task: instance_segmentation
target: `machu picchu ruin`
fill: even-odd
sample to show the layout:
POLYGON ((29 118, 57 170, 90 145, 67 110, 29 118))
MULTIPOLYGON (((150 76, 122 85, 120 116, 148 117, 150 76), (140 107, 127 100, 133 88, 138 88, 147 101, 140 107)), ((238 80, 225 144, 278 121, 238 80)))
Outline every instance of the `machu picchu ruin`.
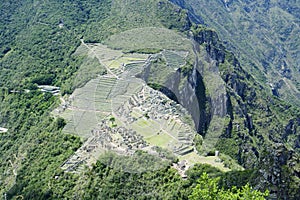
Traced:
MULTIPOLYGON (((193 126, 192 119, 188 111, 182 106, 169 98, 161 92, 149 87, 145 81, 138 76, 157 59, 163 55, 168 62, 167 65, 176 71, 175 66, 179 66, 184 65, 188 52, 184 51, 176 51, 164 50, 160 53, 147 55, 143 54, 138 54, 124 53, 118 50, 114 50, 99 44, 87 44, 81 39, 82 44, 78 50, 85 48, 85 53, 98 59, 99 65, 103 65, 107 71, 107 74, 100 75, 89 81, 82 87, 75 90, 72 95, 65 100, 60 107, 56 109, 56 114, 63 117, 67 122, 63 131, 66 133, 76 134, 84 138, 84 144, 66 161, 60 166, 66 171, 71 172, 75 172, 81 169, 83 164, 89 166, 96 162, 98 156, 109 150, 124 155, 128 155, 132 154, 137 150, 143 150, 151 153, 155 152, 154 147, 164 148, 182 160, 184 160, 180 158, 196 151, 194 145, 194 138, 197 133, 193 126)), ((195 161, 183 159, 191 166, 195 161)))

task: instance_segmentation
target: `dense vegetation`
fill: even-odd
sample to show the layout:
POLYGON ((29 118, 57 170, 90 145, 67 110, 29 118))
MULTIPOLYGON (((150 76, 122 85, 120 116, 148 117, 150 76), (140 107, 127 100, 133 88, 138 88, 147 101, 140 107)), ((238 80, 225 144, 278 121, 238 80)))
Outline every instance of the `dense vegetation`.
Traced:
MULTIPOLYGON (((148 199, 152 198, 163 199, 185 199, 208 195, 218 198, 230 198, 241 199, 255 196, 260 198, 266 195, 257 191, 253 191, 248 184, 255 187, 259 181, 259 168, 272 178, 276 173, 283 177, 276 185, 269 182, 260 189, 271 188, 279 191, 284 195, 291 195, 296 198, 297 192, 297 172, 299 159, 292 149, 299 147, 296 136, 299 116, 296 109, 276 98, 271 98, 263 92, 257 94, 256 99, 249 99, 255 89, 264 89, 238 65, 233 55, 227 52, 227 61, 219 64, 223 77, 229 87, 238 84, 245 89, 229 93, 229 125, 216 147, 246 166, 251 163, 248 170, 223 173, 206 165, 196 165, 187 172, 188 176, 187 180, 183 180, 171 166, 171 163, 162 161, 143 152, 138 152, 136 157, 122 157, 115 155, 104 156, 91 168, 80 174, 65 173, 59 166, 83 144, 79 137, 63 134, 61 131, 66 122, 61 118, 53 118, 50 113, 59 103, 58 97, 37 90, 37 85, 53 85, 61 87, 61 94, 70 94, 78 84, 73 82, 74 78, 81 73, 79 68, 87 59, 73 54, 80 44, 80 39, 90 42, 100 42, 107 41, 111 35, 136 28, 147 27, 168 28, 175 31, 186 31, 191 27, 187 12, 166 1, 151 0, 129 1, 92 0, 40 1, 25 0, 21 1, 4 0, 0 5, 0 84, 0 127, 8 128, 8 132, 0 133, 0 198, 6 193, 6 198, 43 199, 86 199, 133 198, 148 199), (273 154, 262 148, 281 140, 289 145, 279 146, 273 154), (233 123, 240 124, 242 132, 233 129, 233 123), (154 170, 145 171, 145 159, 154 170), (234 107, 244 108, 239 113, 234 107), (272 171, 277 167, 280 172, 272 171), (278 184, 284 184, 283 190, 278 184), (259 156, 255 156, 255 152, 259 152, 259 156), (278 151, 283 157, 277 156, 278 151)), ((152 53, 156 53, 157 49, 147 49, 152 53)), ((198 144, 203 143, 198 139, 198 144)))
POLYGON ((278 198, 285 198, 287 195, 290 198, 298 198, 297 194, 299 190, 297 185, 299 185, 299 165, 295 164, 299 162, 299 146, 297 130, 300 114, 299 109, 270 94, 266 88, 256 80, 254 76, 245 71, 233 53, 226 51, 223 45, 218 41, 218 37, 214 31, 203 31, 201 26, 194 32, 197 34, 195 38, 199 43, 206 45, 206 51, 213 59, 217 61, 221 76, 226 84, 226 88, 229 99, 227 106, 227 111, 228 125, 220 137, 216 145, 216 148, 235 159, 246 168, 259 168, 262 175, 259 185, 263 184, 267 187, 267 185, 273 185, 273 191, 278 198), (287 178, 286 173, 293 174, 287 178), (275 178, 277 172, 281 175, 275 178), (273 180, 267 177, 273 177, 273 180), (210 40, 210 44, 206 44, 210 40))
POLYGON ((299 82, 300 78, 299 73, 299 36, 299 2, 286 0, 259 0, 251 1, 247 0, 237 1, 231 0, 223 1, 215 0, 211 1, 199 0, 173 0, 171 1, 189 10, 190 18, 195 22, 203 24, 215 29, 228 49, 234 52, 247 70, 259 81, 269 87, 275 95, 279 96, 289 102, 299 106, 299 82))
MULTIPOLYGON (((134 10, 129 13, 138 14, 141 8, 151 12, 153 17, 147 17, 132 16, 125 21, 123 17, 129 12, 116 12, 119 6, 123 6, 121 2, 111 5, 110 1, 73 1, 55 2, 51 1, 35 2, 29 0, 20 2, 12 1, 4 1, 1 5, 1 35, 0 85, 1 89, 0 120, 1 127, 6 127, 9 131, 0 135, 0 172, 1 176, 0 183, 1 199, 5 193, 7 199, 19 197, 27 199, 64 198, 70 198, 75 197, 77 191, 85 193, 83 197, 87 198, 97 195, 96 191, 100 185, 107 190, 104 194, 110 197, 116 196, 119 188, 123 188, 127 195, 131 193, 137 196, 153 181, 153 177, 157 177, 156 188, 160 188, 161 180, 170 176, 175 176, 166 182, 175 182, 181 179, 173 170, 169 173, 169 164, 162 166, 167 171, 157 172, 148 172, 144 175, 133 176, 131 184, 125 186, 126 182, 119 182, 129 174, 116 170, 109 170, 105 173, 101 167, 96 167, 84 175, 66 174, 60 169, 60 165, 81 145, 80 138, 70 135, 61 134, 61 130, 65 124, 62 118, 54 119, 49 113, 58 105, 58 98, 50 94, 38 91, 36 86, 45 84, 60 86, 62 94, 71 93, 73 89, 73 80, 79 67, 85 60, 73 54, 80 43, 79 39, 83 37, 86 41, 100 41, 113 33, 117 33, 132 28, 144 26, 167 26, 171 28, 184 27, 177 21, 186 17, 184 13, 177 18, 169 17, 175 13, 173 9, 168 10, 171 4, 163 3, 159 6, 165 11, 159 13, 160 18, 156 17, 158 13, 152 1, 144 1, 134 7, 126 7, 134 10), (103 180, 104 186, 100 182, 94 185, 93 178, 98 180, 103 176, 107 178, 103 180), (142 188, 138 181, 143 182, 142 176, 149 177, 142 188), (91 186, 81 190, 77 188, 82 186, 82 181, 91 186), (114 12, 121 15, 110 14, 112 7, 114 12), (159 19, 169 15, 170 16, 162 21, 159 19), (86 176, 89 181, 84 181, 86 176)), ((170 190, 168 196, 178 193, 170 190)), ((158 195, 164 195, 161 191, 158 195)))
POLYGON ((21 190, 23 185, 21 179, 19 184, 15 185, 7 194, 9 198, 17 194, 26 199, 60 199, 64 198, 95 199, 193 199, 206 198, 210 195, 212 199, 224 198, 249 199, 252 197, 258 197, 262 198, 267 195, 268 191, 264 193, 258 192, 248 185, 242 186, 243 181, 238 182, 230 189, 224 189, 220 180, 230 176, 229 182, 239 178, 237 174, 224 174, 219 170, 209 165, 199 164, 187 172, 188 176, 188 180, 183 180, 178 174, 176 170, 158 160, 157 157, 144 153, 139 153, 133 157, 135 158, 119 156, 112 154, 102 156, 92 169, 88 169, 84 174, 74 175, 57 171, 48 181, 46 185, 41 185, 37 189, 35 186, 40 182, 29 182, 32 184, 21 190), (135 171, 134 167, 141 167, 139 163, 141 163, 147 158, 149 166, 145 168, 140 168, 142 171, 135 171), (158 167, 150 168, 157 164, 162 164, 158 167), (126 165, 131 167, 126 169, 126 165))

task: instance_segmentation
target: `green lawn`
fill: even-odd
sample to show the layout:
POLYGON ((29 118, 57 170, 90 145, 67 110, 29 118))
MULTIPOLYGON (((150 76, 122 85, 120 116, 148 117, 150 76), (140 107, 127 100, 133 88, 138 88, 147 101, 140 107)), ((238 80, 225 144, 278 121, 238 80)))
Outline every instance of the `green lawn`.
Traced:
POLYGON ((214 156, 210 156, 204 157, 206 156, 199 156, 196 152, 192 152, 183 156, 179 156, 180 161, 181 160, 185 160, 188 161, 189 165, 192 165, 198 163, 209 164, 225 172, 231 170, 228 168, 224 167, 223 163, 219 162, 215 162, 218 160, 218 157, 214 156))
POLYGON ((146 138, 146 141, 150 143, 152 145, 161 147, 166 148, 171 150, 170 147, 173 147, 174 143, 175 145, 177 141, 173 140, 175 139, 173 138, 166 133, 167 132, 163 132, 158 135, 157 134, 152 136, 153 137, 146 138))
POLYGON ((110 47, 116 49, 121 49, 124 51, 135 51, 145 49, 156 49, 161 50, 165 49, 180 50, 188 50, 191 46, 190 41, 179 34, 175 32, 165 28, 149 27, 144 28, 139 28, 128 30, 118 34, 113 35, 104 42, 110 47))

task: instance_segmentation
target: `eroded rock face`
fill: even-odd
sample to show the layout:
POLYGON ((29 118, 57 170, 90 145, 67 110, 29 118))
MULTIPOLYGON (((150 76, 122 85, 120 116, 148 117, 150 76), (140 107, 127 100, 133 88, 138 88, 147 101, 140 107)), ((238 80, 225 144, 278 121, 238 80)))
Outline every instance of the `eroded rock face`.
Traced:
POLYGON ((278 143, 272 148, 268 149, 262 157, 260 161, 259 172, 263 175, 259 177, 259 183, 261 184, 257 185, 257 189, 266 188, 267 186, 270 190, 270 196, 276 199, 299 199, 300 195, 299 194, 300 190, 296 184, 299 184, 299 180, 294 181, 295 177, 299 177, 299 171, 294 171, 296 163, 299 162, 299 155, 295 151, 289 150, 282 144, 278 143))
POLYGON ((179 69, 175 74, 175 75, 166 81, 166 87, 173 91, 176 97, 178 102, 182 105, 189 111, 193 118, 196 128, 199 133, 205 133, 206 130, 209 123, 210 116, 205 110, 207 106, 207 98, 205 92, 205 88, 201 74, 194 68, 187 76, 187 80, 183 82, 183 87, 180 88, 179 85, 182 80, 183 76, 181 71, 179 69))
MULTIPOLYGON (((210 115, 206 112, 207 102, 207 98, 205 92, 205 88, 202 77, 198 70, 195 68, 190 71, 186 74, 179 68, 178 70, 170 74, 164 82, 164 84, 159 86, 159 90, 169 97, 171 99, 175 101, 185 107, 192 116, 195 124, 196 130, 200 133, 205 133, 206 130, 209 123, 210 115)), ((148 65, 142 78, 147 81, 149 76, 152 75, 146 72, 150 72, 151 65, 148 65)))
POLYGON ((299 83, 299 51, 295 50, 299 47, 299 42, 295 33, 299 31, 299 4, 297 1, 281 0, 268 1, 270 0, 260 1, 256 0, 252 1, 246 0, 239 1, 225 0, 222 1, 218 0, 207 1, 203 0, 170 0, 174 3, 187 10, 191 11, 190 19, 197 24, 203 24, 215 29, 226 46, 226 48, 235 53, 246 69, 252 72, 254 76, 266 83, 278 84, 282 80, 288 80, 288 85, 293 87, 284 86, 281 90, 274 90, 274 95, 291 102, 295 105, 299 106, 299 89, 296 87, 299 83))
MULTIPOLYGON (((293 157, 298 154, 287 151, 284 143, 282 150, 274 144, 278 144, 290 140, 289 143, 293 144, 296 148, 300 146, 299 137, 296 137, 299 122, 291 116, 292 120, 285 124, 280 119, 278 112, 283 112, 287 109, 276 100, 262 92, 267 90, 263 86, 258 83, 253 77, 242 68, 238 60, 232 53, 227 51, 219 40, 217 35, 213 30, 200 29, 191 36, 195 58, 193 65, 187 70, 181 67, 174 71, 169 72, 163 79, 153 81, 152 72, 154 67, 151 63, 145 68, 144 72, 141 76, 146 82, 151 79, 152 83, 159 83, 157 88, 170 98, 184 106, 190 113, 193 117, 197 131, 204 136, 204 141, 208 139, 212 140, 221 138, 230 141, 238 147, 237 153, 232 155, 236 160, 246 168, 262 168, 262 172, 266 180, 260 180, 256 183, 265 183, 258 187, 263 189, 270 188, 275 191, 278 191, 279 198, 285 198, 290 194, 295 196, 296 189, 290 189, 286 182, 289 181, 288 173, 285 166, 291 167, 290 173, 297 175, 297 172, 293 166, 293 157), (215 94, 214 91, 219 87, 212 87, 206 79, 217 76, 209 76, 214 73, 218 75, 223 82, 224 91, 215 94), (210 134, 220 130, 213 126, 226 118, 221 134, 210 134), (264 158, 264 151, 275 152, 270 154, 273 158, 264 158), (285 110, 278 111, 278 107, 285 110), (261 167, 263 162, 265 167, 261 167)), ((215 148, 210 145, 209 148, 215 148)), ((291 184, 295 182, 291 180, 291 184)), ((158 62, 153 60, 154 63, 158 62)))

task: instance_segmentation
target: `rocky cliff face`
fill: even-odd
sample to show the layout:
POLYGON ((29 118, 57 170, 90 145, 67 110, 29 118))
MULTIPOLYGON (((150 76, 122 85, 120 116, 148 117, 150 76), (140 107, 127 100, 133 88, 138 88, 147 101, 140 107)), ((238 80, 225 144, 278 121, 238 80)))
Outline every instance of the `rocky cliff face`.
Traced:
POLYGON ((277 0, 271 1, 224 1, 214 0, 210 1, 198 0, 170 0, 174 3, 190 11, 189 16, 193 22, 206 25, 218 31, 220 37, 228 49, 234 52, 246 69, 252 73, 261 83, 273 90, 275 95, 292 103, 299 106, 299 37, 297 37, 299 30, 299 4, 295 1, 281 1, 277 0))
POLYGON ((193 68, 189 73, 184 75, 180 69, 172 76, 165 82, 165 87, 172 91, 177 98, 178 103, 182 105, 190 112, 193 117, 194 122, 196 127, 196 130, 201 133, 205 133, 209 124, 211 118, 210 113, 205 110, 209 105, 207 101, 207 97, 205 93, 205 88, 204 84, 203 79, 197 68, 193 68), (181 80, 185 78, 187 79, 184 82, 181 80), (179 84, 183 84, 182 88, 179 84))
MULTIPOLYGON (((189 112, 192 116, 196 130, 203 135, 206 131, 211 117, 210 112, 206 111, 209 106, 208 100, 205 91, 205 87, 203 79, 196 66, 186 72, 180 68, 175 71, 171 72, 167 75, 165 80, 163 80, 162 84, 159 84, 158 89, 171 99, 184 106, 189 112)), ((150 76, 153 76, 150 71, 153 66, 151 64, 147 66, 143 75, 143 79, 149 83, 150 76)), ((152 63, 157 62, 157 58, 153 58, 152 63)))
MULTIPOLYGON (((224 47, 219 43, 216 35, 210 31, 209 32, 201 31, 195 36, 195 40, 200 44, 206 44, 206 51, 209 56, 216 61, 223 79, 226 84, 226 90, 228 97, 227 110, 230 117, 230 121, 221 138, 223 137, 228 139, 237 138, 239 145, 239 151, 237 155, 237 159, 245 168, 258 167, 263 163, 266 167, 261 169, 261 173, 268 177, 258 182, 264 182, 264 188, 270 188, 275 198, 286 199, 297 199, 298 189, 295 185, 299 184, 299 168, 295 164, 299 158, 299 139, 297 129, 299 126, 299 113, 295 112, 289 116, 284 116, 291 119, 286 121, 282 121, 280 115, 278 108, 283 108, 284 104, 264 92, 265 88, 261 85, 249 74, 242 68, 239 62, 232 53, 226 51, 224 47), (288 150, 286 144, 292 145, 292 149, 288 150), (269 152, 267 156, 263 152, 269 152), (290 177, 286 174, 293 174, 290 177)), ((290 110, 292 107, 285 105, 285 109, 290 110)))
POLYGON ((269 188, 271 189, 270 198, 273 199, 300 199, 299 178, 299 167, 295 171, 295 167, 299 161, 299 156, 292 150, 288 150, 285 146, 281 144, 276 144, 272 150, 265 151, 260 161, 259 172, 262 176, 258 177, 259 183, 256 187, 256 189, 269 188))
MULTIPOLYGON (((237 58, 222 45, 215 31, 201 27, 197 27, 189 33, 193 45, 194 59, 193 64, 187 68, 182 66, 175 71, 170 71, 165 75, 163 79, 157 80, 153 77, 157 69, 163 69, 156 66, 158 62, 165 63, 157 56, 147 67, 142 76, 144 80, 164 93, 170 98, 184 106, 192 115, 197 130, 204 138, 204 151, 209 151, 215 149, 219 150, 223 153, 230 155, 246 168, 254 168, 258 167, 263 163, 267 166, 272 161, 264 159, 264 151, 275 152, 278 145, 285 148, 286 144, 292 144, 296 149, 299 144, 299 139, 297 136, 297 128, 299 124, 297 113, 292 111, 293 108, 267 94, 265 87, 261 85, 248 73, 243 68, 237 58), (288 117, 290 120, 281 120, 284 115, 287 118, 287 113, 291 113, 288 117)), ((273 157, 276 161, 274 167, 266 168, 260 173, 267 174, 274 174, 262 181, 265 184, 260 185, 261 188, 268 188, 278 196, 275 197, 286 197, 297 190, 289 191, 288 186, 280 185, 286 181, 294 182, 289 180, 285 175, 284 167, 289 165, 291 158, 298 156, 298 150, 292 151, 293 156, 285 153, 279 155, 275 153, 273 157)), ((291 171, 297 178, 296 168, 292 167, 291 171)))

